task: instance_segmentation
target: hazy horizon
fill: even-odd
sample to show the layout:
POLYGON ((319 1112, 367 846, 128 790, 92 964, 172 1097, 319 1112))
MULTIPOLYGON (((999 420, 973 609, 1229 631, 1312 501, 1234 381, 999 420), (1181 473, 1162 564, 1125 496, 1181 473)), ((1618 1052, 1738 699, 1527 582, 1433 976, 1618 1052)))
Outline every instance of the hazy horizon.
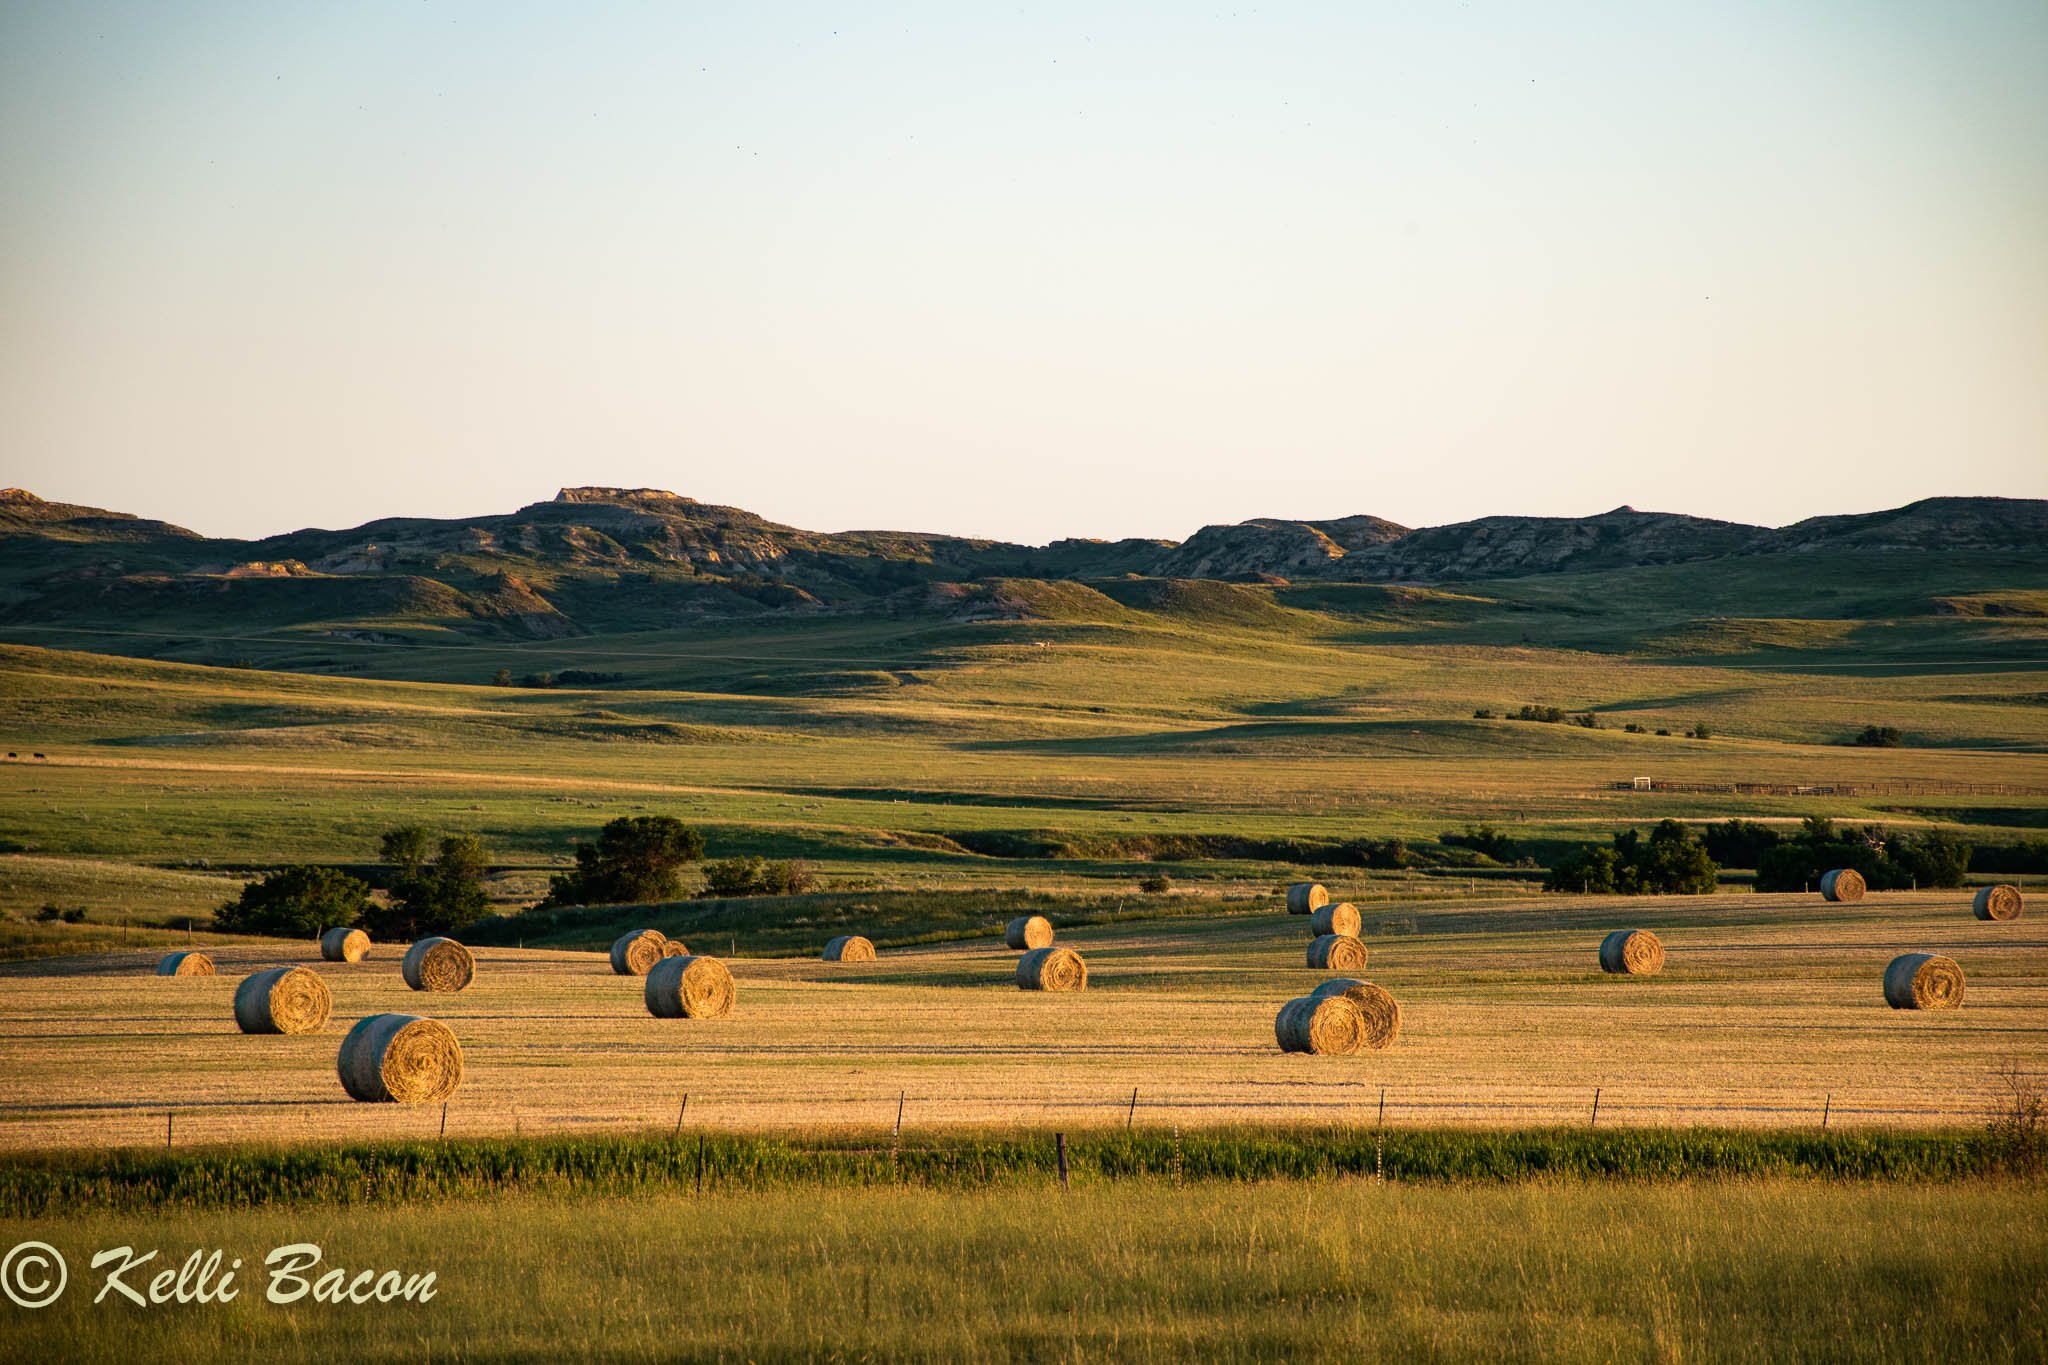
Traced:
POLYGON ((823 6, 512 10, 460 2, 295 10, 218 3, 0 9, 0 483, 228 536, 507 511, 576 484, 659 487, 812 530, 915 529, 1036 544, 1066 537, 1183 539, 1205 523, 1373 515, 1417 527, 1498 515, 1588 516, 1621 505, 1772 526, 1942 496, 2048 496, 2048 6, 2011 2, 1519 6, 1482 2, 1446 10, 1324 4, 1193 16, 1166 5, 981 14, 929 3, 847 15, 823 6))

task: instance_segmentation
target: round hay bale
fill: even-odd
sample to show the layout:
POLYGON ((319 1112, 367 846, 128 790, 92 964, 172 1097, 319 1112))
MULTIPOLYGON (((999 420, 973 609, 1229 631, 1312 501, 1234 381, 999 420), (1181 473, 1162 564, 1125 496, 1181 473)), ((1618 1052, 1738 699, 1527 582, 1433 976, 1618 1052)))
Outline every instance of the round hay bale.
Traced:
POLYGON ((1010 949, 1026 950, 1044 948, 1054 941, 1053 927, 1045 917, 1036 915, 1015 917, 1007 923, 1005 931, 1005 942, 1010 949))
POLYGON ((873 962, 876 958, 876 951, 871 941, 864 937, 856 935, 841 935, 830 940, 824 949, 823 960, 846 962, 873 962))
POLYGON ((194 950, 173 952, 161 959, 156 968, 156 974, 160 976, 203 976, 210 977, 216 974, 215 964, 207 954, 194 950))
POLYGON ((736 993, 734 980, 723 963, 712 957, 690 955, 660 960, 647 974, 644 997, 649 1014, 662 1018, 717 1018, 729 1015, 734 1008, 736 993))
POLYGON ((1656 936, 1648 930, 1615 930, 1605 936, 1599 947, 1599 959, 1602 970, 1612 974, 1647 975, 1660 973, 1665 959, 1665 952, 1656 936))
POLYGON ((431 937, 415 942, 405 954, 401 964, 402 975, 408 986, 417 991, 459 992, 472 983, 475 975, 474 957, 466 947, 447 937, 431 937))
POLYGON ((2018 888, 2009 884, 1999 884, 1978 889, 1973 900, 1973 912, 1977 920, 2002 922, 2019 918, 2023 908, 2023 898, 2018 888))
POLYGON ((1087 982, 1087 968, 1081 956, 1069 947, 1044 946, 1027 952, 1019 959, 1015 978, 1020 989, 1058 992, 1079 991, 1085 989, 1087 982))
POLYGON ((322 958, 328 961, 353 963, 363 961, 368 955, 371 945, 370 937, 362 930, 343 926, 330 929, 321 935, 320 946, 322 958))
POLYGON ((1332 933, 1319 936, 1310 943, 1307 950, 1307 966, 1322 970, 1360 971, 1366 968, 1368 957, 1367 949, 1360 939, 1352 935, 1332 933))
POLYGON ((1275 1023, 1275 1037, 1282 1051, 1326 1055, 1353 1055, 1365 1044, 1365 1018, 1357 1002, 1346 995, 1340 993, 1322 997, 1304 996, 1290 1000, 1279 1010, 1275 1023))
POLYGON ((453 1032, 439 1021, 398 1013, 370 1015, 358 1021, 345 1036, 338 1053, 337 1072, 346 1091, 356 1101, 418 1104, 445 1101, 455 1093, 463 1074, 463 1055, 453 1032))
POLYGON ((1852 867, 1827 871, 1820 877, 1819 888, 1824 898, 1830 902, 1849 903, 1860 901, 1864 896, 1867 886, 1864 877, 1852 867))
POLYGON ((289 966, 263 970, 246 977, 237 987, 233 1002, 234 1017, 242 1032, 253 1034, 303 1034, 319 1031, 329 1019, 332 1006, 331 992, 318 973, 304 966, 289 966))
POLYGON ((690 949, 681 941, 667 938, 662 945, 662 958, 691 956, 690 949))
POLYGON ((659 930, 641 929, 627 933, 616 940, 610 950, 610 964, 616 975, 644 976, 654 965, 665 957, 666 937, 659 930))
POLYGON ((1964 976, 1958 964, 1947 956, 1922 953, 1907 953, 1896 957, 1889 965, 1884 976, 1884 994, 1887 1002, 1893 1009, 1915 1009, 1922 1010, 1956 1008, 1962 1004, 1965 988, 1964 976))
POLYGON ((1287 889, 1287 906, 1289 914, 1311 914, 1329 902, 1331 896, 1320 883, 1305 882, 1292 884, 1287 889))
POLYGON ((1348 978, 1336 978, 1323 983, 1310 992, 1310 999, 1321 1000, 1335 995, 1347 998, 1359 1007, 1363 1022, 1362 1050, 1384 1051, 1397 1039, 1400 1027, 1401 1011, 1398 1002, 1383 988, 1367 981, 1348 978))
POLYGON ((1348 902, 1330 902, 1316 909, 1311 918, 1311 931, 1314 936, 1333 935, 1357 937, 1362 929, 1362 916, 1355 906, 1348 902))

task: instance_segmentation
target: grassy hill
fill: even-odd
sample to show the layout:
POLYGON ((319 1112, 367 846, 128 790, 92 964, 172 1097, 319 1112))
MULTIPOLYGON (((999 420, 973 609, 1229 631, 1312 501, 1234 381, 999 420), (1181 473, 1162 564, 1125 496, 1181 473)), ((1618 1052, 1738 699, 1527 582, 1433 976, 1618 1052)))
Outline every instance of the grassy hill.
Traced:
MULTIPOLYGON (((1910 548, 1926 520, 1894 515, 1800 531, 1802 550, 1424 583, 1193 579, 1109 569, 1165 552, 1155 541, 1027 547, 881 532, 822 537, 659 494, 562 501, 467 523, 388 523, 238 546, 91 510, 22 503, 0 531, 0 754, 0 850, 119 866, 257 868, 291 860, 367 863, 380 830, 407 821, 482 834, 502 864, 496 889, 507 907, 536 898, 577 841, 614 815, 666 811, 705 827, 713 853, 811 858, 831 891, 1026 888, 1082 897, 1124 893, 1154 869, 1219 896, 1264 894, 1353 838, 1405 839, 1423 866, 1386 872, 1322 865, 1374 894, 1412 893, 1454 875, 1535 878, 1529 869, 1491 868, 1437 837, 1475 820, 1506 826, 1528 860, 1656 818, 1836 818, 1949 824, 1981 843, 2036 838, 2048 792, 2048 556, 1996 545, 2034 504, 2011 504, 1955 537, 1969 548, 1910 548), (1501 719, 1527 705, 1592 715, 1596 728, 1501 719), (1865 750, 1848 742, 1867 725, 1896 727, 1905 747, 1865 750), (1733 789, 1759 783, 1831 787, 1824 796, 1733 789), (1668 790, 1616 790, 1645 775, 1668 790)), ((1347 558, 1404 545, 1402 527, 1309 526, 1347 558)), ((1656 531, 1632 513, 1602 554, 1656 531)), ((41 904, 25 889, 0 909, 41 904)), ((187 901, 161 887, 165 915, 187 901)))

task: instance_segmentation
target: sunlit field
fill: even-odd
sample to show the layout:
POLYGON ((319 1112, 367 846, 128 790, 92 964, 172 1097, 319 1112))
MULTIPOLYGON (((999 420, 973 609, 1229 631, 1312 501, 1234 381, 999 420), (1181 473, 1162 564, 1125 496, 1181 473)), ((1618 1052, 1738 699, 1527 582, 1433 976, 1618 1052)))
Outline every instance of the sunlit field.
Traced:
POLYGON ((380 1208, 308 1207, 0 1220, 5 1241, 32 1236, 56 1246, 74 1265, 71 1292, 43 1313, 0 1313, 0 1350, 14 1358, 133 1359, 138 1329, 162 1356, 256 1355, 276 1360, 535 1357, 628 1361, 685 1358, 1096 1359, 1422 1358, 1456 1360, 2032 1360, 2048 1349, 2048 1199, 2038 1185, 1732 1182, 1408 1186, 1348 1180, 1178 1187, 1155 1180, 953 1194, 894 1188, 573 1199, 520 1196, 380 1208), (118 1298, 94 1305, 90 1251, 125 1244, 176 1267, 196 1247, 243 1259, 234 1302, 141 1309, 118 1298), (261 1258, 295 1242, 320 1246, 327 1267, 436 1275, 428 1303, 269 1303, 261 1258))

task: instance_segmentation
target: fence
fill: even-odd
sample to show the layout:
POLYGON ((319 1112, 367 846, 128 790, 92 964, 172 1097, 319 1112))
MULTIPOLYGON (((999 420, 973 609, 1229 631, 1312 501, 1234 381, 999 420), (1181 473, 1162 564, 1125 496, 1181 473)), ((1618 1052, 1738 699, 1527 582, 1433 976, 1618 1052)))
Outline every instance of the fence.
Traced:
POLYGON ((1876 782, 1805 784, 1749 782, 1723 783, 1687 782, 1640 778, 1610 782, 1604 789, 1643 792, 1785 796, 1852 797, 1881 795, 2010 796, 2032 797, 2048 795, 2048 787, 2005 784, 1899 780, 1876 782))

